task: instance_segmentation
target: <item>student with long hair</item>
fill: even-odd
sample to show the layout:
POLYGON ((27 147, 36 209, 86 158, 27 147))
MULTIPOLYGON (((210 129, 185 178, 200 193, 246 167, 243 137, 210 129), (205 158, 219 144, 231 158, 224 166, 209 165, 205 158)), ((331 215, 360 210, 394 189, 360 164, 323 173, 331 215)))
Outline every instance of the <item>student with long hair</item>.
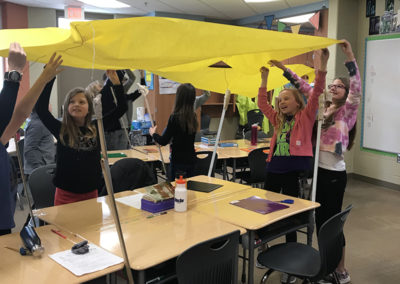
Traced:
MULTIPOLYGON (((306 106, 298 89, 283 89, 279 95, 276 110, 269 104, 267 97, 267 82, 269 70, 265 67, 261 67, 261 86, 259 90, 258 101, 259 108, 270 121, 274 127, 274 133, 270 145, 270 150, 267 161, 267 172, 265 180, 264 188, 271 191, 278 192, 298 198, 299 190, 298 178, 300 173, 311 168, 311 157, 313 156, 311 139, 313 127, 318 106, 318 98, 322 94, 325 84, 326 70, 329 53, 327 49, 323 49, 320 53, 321 63, 321 67, 316 73, 315 86, 311 93, 306 106)), ((296 231, 286 235, 286 242, 297 242, 296 231)), ((287 281, 287 276, 285 273, 283 277, 283 282, 287 281)), ((294 284, 295 278, 291 277, 289 282, 294 284)))
POLYGON ((43 71, 33 85, 18 103, 16 104, 17 95, 22 77, 22 72, 26 62, 26 55, 22 47, 17 43, 11 43, 9 48, 8 65, 8 71, 5 76, 4 84, 0 96, 0 191, 0 235, 11 233, 11 228, 15 227, 14 218, 14 214, 16 202, 16 192, 12 187, 10 181, 10 163, 7 151, 5 146, 31 112, 40 94, 47 82, 56 75, 60 71, 59 67, 62 62, 61 57, 57 57, 53 54, 43 71))
POLYGON ((181 173, 185 173, 187 178, 193 176, 194 172, 194 166, 196 159, 194 146, 195 134, 197 130, 198 124, 195 112, 194 113, 195 89, 193 85, 186 83, 179 86, 177 90, 175 104, 173 112, 169 118, 167 126, 163 134, 161 135, 155 133, 156 127, 157 126, 150 128, 149 133, 154 138, 155 142, 161 145, 166 145, 171 143, 170 169, 169 178, 171 181, 175 180, 176 174, 181 173))
MULTIPOLYGON (((331 101, 327 101, 324 113, 324 123, 322 124, 321 141, 319 156, 319 163, 317 183, 316 201, 320 203, 320 207, 316 209, 316 223, 317 233, 324 222, 342 210, 343 199, 347 181, 346 165, 344 159, 344 153, 353 146, 356 129, 356 122, 358 109, 361 99, 361 82, 358 67, 350 44, 346 39, 339 45, 346 56, 345 66, 348 70, 350 78, 342 77, 338 77, 328 87, 329 93, 332 97, 331 101)), ((345 241, 343 235, 343 252, 341 261, 336 270, 340 283, 342 284, 350 282, 350 276, 345 267, 345 241)), ((300 91, 304 92, 312 88, 304 81, 288 69, 284 72, 290 72, 295 80, 300 91)), ((330 279, 322 280, 321 283, 330 283, 330 279)), ((286 69, 282 64, 282 70, 286 69)))
MULTIPOLYGON (((86 92, 83 88, 75 88, 70 91, 65 98, 62 122, 56 119, 48 110, 48 106, 50 95, 54 82, 55 78, 47 84, 40 97, 36 106, 37 112, 44 125, 47 127, 57 140, 56 161, 56 168, 54 182, 56 189, 54 204, 59 205, 94 198, 98 196, 98 190, 101 186, 102 176, 100 161, 100 143, 97 128, 97 124, 92 119, 94 112, 92 96, 86 92)), ((107 75, 110 81, 104 88, 108 87, 112 88, 118 102, 116 109, 103 118, 105 121, 119 117, 127 110, 123 107, 126 103, 124 92, 116 71, 112 70, 107 70, 107 75)))
MULTIPOLYGON (((316 221, 317 233, 325 221, 342 210, 343 199, 347 181, 346 165, 344 159, 344 153, 352 147, 355 138, 356 122, 358 109, 361 99, 361 83, 359 71, 350 43, 345 40, 339 45, 346 56, 345 65, 349 73, 350 79, 342 77, 336 78, 332 84, 328 85, 328 90, 332 97, 332 103, 325 109, 324 116, 324 122, 322 126, 320 152, 317 184, 316 201, 320 203, 320 207, 316 209, 316 221)), ((345 240, 343 235, 343 251, 342 258, 336 270, 337 275, 341 284, 350 283, 350 276, 345 267, 345 240)))

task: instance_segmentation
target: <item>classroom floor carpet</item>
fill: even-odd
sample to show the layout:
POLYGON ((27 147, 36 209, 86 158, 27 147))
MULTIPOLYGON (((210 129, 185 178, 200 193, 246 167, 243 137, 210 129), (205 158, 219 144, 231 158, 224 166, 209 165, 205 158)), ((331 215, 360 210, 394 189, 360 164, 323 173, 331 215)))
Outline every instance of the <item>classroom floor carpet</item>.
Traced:
MULTIPOLYGON (((393 190, 351 178, 350 177, 344 199, 344 207, 349 204, 353 204, 353 209, 350 214, 344 229, 347 243, 346 252, 346 266, 350 274, 353 284, 373 284, 400 283, 400 250, 398 247, 400 232, 400 191, 393 190)), ((13 232, 19 231, 24 223, 28 213, 26 199, 23 198, 24 210, 19 210, 18 205, 15 215, 16 227, 13 232)), ((259 283, 262 276, 266 270, 255 268, 255 283, 259 283)), ((267 283, 280 283, 280 273, 275 272, 267 283)), ((305 236, 298 234, 300 242, 305 242, 305 236)), ((270 244, 277 243, 284 241, 281 237, 270 244)), ((239 262, 239 281, 241 277, 241 262, 239 262)), ((121 279, 117 279, 119 283, 127 283, 121 279)), ((312 244, 316 245, 315 236, 312 244)), ((296 283, 302 283, 298 279, 296 283)))

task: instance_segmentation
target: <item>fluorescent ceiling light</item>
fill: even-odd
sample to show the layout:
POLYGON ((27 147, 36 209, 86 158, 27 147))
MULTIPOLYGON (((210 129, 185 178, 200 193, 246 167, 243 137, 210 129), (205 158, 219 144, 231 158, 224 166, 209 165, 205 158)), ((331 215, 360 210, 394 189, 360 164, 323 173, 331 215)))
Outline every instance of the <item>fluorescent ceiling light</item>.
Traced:
POLYGON ((295 24, 308 22, 309 20, 315 13, 308 13, 310 14, 306 14, 298 16, 291 17, 279 19, 280 22, 289 23, 293 23, 295 24))
POLYGON ((260 3, 271 2, 275 2, 280 0, 243 0, 247 3, 260 3))
POLYGON ((130 6, 126 4, 116 0, 79 0, 79 1, 92 6, 104 8, 121 8, 130 7, 130 6))

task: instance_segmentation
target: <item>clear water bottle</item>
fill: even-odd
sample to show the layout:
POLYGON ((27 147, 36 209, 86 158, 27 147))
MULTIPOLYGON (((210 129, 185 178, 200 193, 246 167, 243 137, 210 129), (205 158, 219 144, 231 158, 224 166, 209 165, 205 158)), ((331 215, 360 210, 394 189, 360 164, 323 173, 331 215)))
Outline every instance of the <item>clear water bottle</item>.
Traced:
POLYGON ((186 180, 181 176, 176 181, 175 193, 174 200, 174 207, 175 211, 179 212, 183 212, 187 211, 187 195, 186 180))

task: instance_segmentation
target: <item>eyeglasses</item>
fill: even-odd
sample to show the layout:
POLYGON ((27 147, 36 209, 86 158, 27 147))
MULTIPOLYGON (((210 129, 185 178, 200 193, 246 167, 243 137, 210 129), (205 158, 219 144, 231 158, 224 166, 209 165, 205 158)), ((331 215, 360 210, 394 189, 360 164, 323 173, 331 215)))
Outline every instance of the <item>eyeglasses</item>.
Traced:
POLYGON ((330 89, 334 88, 334 89, 338 88, 345 89, 346 87, 345 86, 341 84, 336 84, 338 85, 334 84, 330 84, 329 86, 328 84, 328 89, 330 89))

